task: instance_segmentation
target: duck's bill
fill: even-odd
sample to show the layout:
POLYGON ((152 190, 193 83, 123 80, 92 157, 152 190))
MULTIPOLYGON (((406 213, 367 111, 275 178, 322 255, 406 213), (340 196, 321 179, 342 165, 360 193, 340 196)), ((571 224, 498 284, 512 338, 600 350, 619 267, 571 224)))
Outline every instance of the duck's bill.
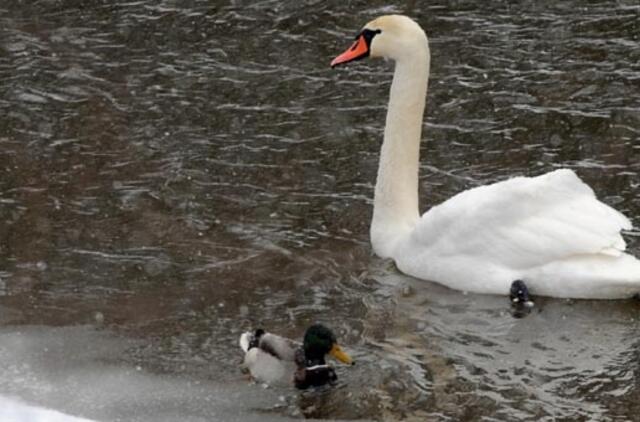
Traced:
POLYGON ((354 363, 352 358, 346 353, 342 350, 340 346, 336 344, 335 343, 329 353, 331 356, 343 363, 351 365, 354 363))
POLYGON ((369 47, 364 35, 360 35, 354 43, 344 52, 332 60, 331 67, 335 67, 335 66, 364 58, 369 55, 369 47))

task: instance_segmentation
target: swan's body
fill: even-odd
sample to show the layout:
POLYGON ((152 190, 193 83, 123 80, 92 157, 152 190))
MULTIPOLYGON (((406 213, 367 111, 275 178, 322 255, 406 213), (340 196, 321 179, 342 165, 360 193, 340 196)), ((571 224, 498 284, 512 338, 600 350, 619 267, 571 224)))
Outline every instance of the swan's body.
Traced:
POLYGON ((458 290, 491 294, 508 294, 512 281, 522 279, 534 295, 580 298, 625 298, 640 293, 640 261, 624 252, 626 245, 619 232, 632 226, 625 216, 597 199, 593 191, 572 170, 562 169, 536 177, 520 177, 462 192, 420 216, 418 206, 418 173, 421 130, 429 72, 430 56, 427 37, 419 25, 407 17, 394 15, 379 18, 367 24, 353 47, 332 61, 336 65, 368 56, 392 58, 396 62, 387 115, 374 198, 374 208, 370 234, 373 248, 377 255, 394 260, 401 271, 418 278, 435 281, 458 290))

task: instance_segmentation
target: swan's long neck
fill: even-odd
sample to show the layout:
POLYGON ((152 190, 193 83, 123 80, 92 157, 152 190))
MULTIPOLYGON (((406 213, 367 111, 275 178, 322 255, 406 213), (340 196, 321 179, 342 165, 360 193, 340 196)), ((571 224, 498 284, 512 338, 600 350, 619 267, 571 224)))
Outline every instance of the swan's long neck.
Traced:
POLYGON ((430 56, 428 46, 425 39, 424 46, 420 45, 413 53, 396 60, 395 71, 391 87, 386 122, 375 191, 373 218, 371 226, 371 239, 373 248, 378 256, 389 257, 396 240, 413 228, 419 218, 418 193, 419 150, 423 117, 429 73, 430 56))

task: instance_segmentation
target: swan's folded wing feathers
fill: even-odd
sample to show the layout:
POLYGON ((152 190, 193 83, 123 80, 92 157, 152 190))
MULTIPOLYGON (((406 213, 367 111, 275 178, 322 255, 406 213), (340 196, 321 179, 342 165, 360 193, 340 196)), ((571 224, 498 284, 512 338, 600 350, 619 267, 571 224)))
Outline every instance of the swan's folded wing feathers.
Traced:
POLYGON ((575 255, 601 253, 613 255, 621 253, 627 247, 619 231, 631 228, 631 223, 625 216, 597 199, 592 189, 580 180, 573 171, 564 169, 533 178, 519 177, 505 181, 468 190, 433 208, 423 215, 412 236, 412 241, 440 255, 453 255, 470 254, 477 258, 521 268, 530 267, 575 255))

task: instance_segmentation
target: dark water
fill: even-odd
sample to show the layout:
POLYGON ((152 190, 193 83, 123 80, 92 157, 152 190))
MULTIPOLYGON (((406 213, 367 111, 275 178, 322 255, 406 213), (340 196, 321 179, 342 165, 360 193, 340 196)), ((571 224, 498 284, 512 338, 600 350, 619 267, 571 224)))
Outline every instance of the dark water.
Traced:
MULTIPOLYGON (((392 264, 372 256, 368 241, 372 193, 392 67, 382 62, 368 62, 333 71, 327 65, 367 20, 384 13, 408 13, 421 23, 431 39, 432 72, 422 148, 421 197, 424 209, 465 189, 520 174, 536 175, 559 167, 573 167, 602 199, 640 224, 640 8, 636 0, 487 2, 478 0, 418 2, 344 1, 157 1, 7 0, 0 2, 0 327, 7 345, 21 332, 30 335, 26 347, 0 349, 0 393, 100 420, 137 420, 131 415, 163 415, 168 420, 252 420, 257 417, 399 420, 635 420, 640 412, 640 305, 636 302, 538 300, 535 311, 524 319, 512 319, 506 298, 465 294, 400 275, 392 264), (341 386, 331 391, 301 394, 249 386, 240 373, 237 337, 241 331, 258 325, 297 338, 313 320, 328 323, 359 362, 355 368, 339 368, 341 386), (113 397, 93 396, 91 407, 76 398, 86 382, 100 383, 100 376, 73 383, 65 372, 82 353, 84 366, 132 369, 153 380, 116 393, 130 381, 112 383, 113 397), (227 394, 238 404, 225 416, 220 416, 217 398, 227 394), (157 397, 149 387, 157 379, 179 380, 157 397), (115 403, 139 394, 138 407, 99 406, 102 399, 115 403), (51 332, 66 340, 54 357, 47 357, 51 332), (184 383, 211 386, 185 400, 184 383), (103 341, 120 344, 102 350, 103 341), (162 402, 175 404, 163 414, 162 402)), ((640 254, 639 231, 626 235, 632 254, 640 254)))

